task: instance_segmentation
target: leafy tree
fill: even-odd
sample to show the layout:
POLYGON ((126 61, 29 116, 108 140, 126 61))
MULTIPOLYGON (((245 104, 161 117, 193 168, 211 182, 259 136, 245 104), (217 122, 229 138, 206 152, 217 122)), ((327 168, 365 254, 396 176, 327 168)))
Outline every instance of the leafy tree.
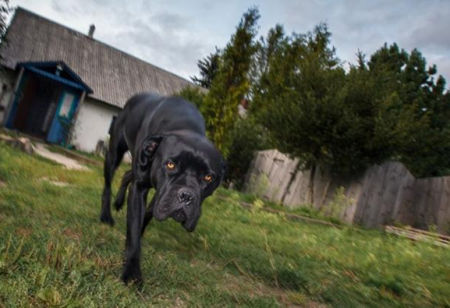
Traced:
POLYGON ((435 176, 448 174, 450 170, 450 158, 448 154, 450 150, 450 106, 449 95, 445 90, 445 79, 441 76, 435 77, 437 70, 435 65, 427 68, 425 59, 416 48, 409 54, 394 44, 390 46, 385 45, 373 54, 368 64, 371 75, 378 81, 381 95, 398 95, 399 109, 404 111, 408 110, 413 113, 412 121, 422 123, 421 127, 411 130, 405 138, 403 143, 398 144, 395 155, 417 176, 435 176))
MULTIPOLYGON (((310 183, 313 183, 315 170, 319 167, 340 175, 353 175, 376 163, 391 159, 402 160, 417 176, 440 175, 450 173, 450 95, 445 89, 445 79, 441 76, 436 77, 436 66, 427 67, 425 59, 417 49, 409 53, 394 44, 390 46, 386 44, 372 55, 368 62, 361 51, 357 51, 357 66, 351 66, 347 72, 343 69, 330 44, 331 35, 326 24, 320 24, 310 33, 286 35, 281 25, 276 25, 265 37, 255 42, 256 25, 259 15, 257 9, 250 9, 243 17, 230 41, 222 52, 216 50, 217 62, 213 54, 199 62, 202 80, 211 80, 209 93, 201 96, 199 105, 206 119, 209 135, 230 160, 230 179, 238 184, 249 164, 252 151, 272 145, 284 152, 299 158, 301 163, 298 168, 312 168, 310 183), (244 97, 251 103, 247 119, 238 121, 237 106, 244 97)), ((314 194, 311 187, 311 199, 314 194)))
MULTIPOLYGON (((315 170, 319 167, 340 175, 353 175, 376 163, 380 163, 388 159, 400 159, 417 174, 436 173, 433 169, 448 170, 449 155, 443 155, 444 151, 448 151, 449 129, 448 96, 444 92, 445 81, 440 76, 435 83, 432 76, 437 72, 434 67, 427 69, 425 60, 416 49, 409 54, 395 45, 385 46, 375 53, 367 64, 363 53, 358 53, 358 65, 351 67, 348 73, 343 70, 330 45, 330 34, 326 25, 320 24, 310 34, 286 36, 279 27, 270 31, 267 40, 261 40, 261 48, 256 57, 263 65, 259 67, 260 77, 252 89, 253 98, 252 111, 267 129, 273 142, 279 150, 299 158, 302 164, 298 167, 312 169, 310 183, 313 183, 315 170), (435 154, 431 154, 432 142, 440 144, 434 146, 435 154), (418 153, 421 158, 420 163, 415 163, 418 153)), ((311 185, 311 202, 313 202, 313 186, 311 185)))
POLYGON ((234 124, 234 126, 231 132, 231 139, 232 141, 230 145, 228 159, 228 169, 226 181, 234 184, 236 189, 241 189, 245 183, 245 177, 255 153, 255 151, 258 151, 270 148, 271 144, 266 131, 263 126, 257 123, 253 117, 239 118, 234 124))
POLYGON ((7 29, 7 26, 6 21, 10 12, 11 12, 11 9, 9 5, 9 0, 4 0, 0 1, 0 44, 4 44, 5 42, 5 37, 7 29))
POLYGON ((381 163, 388 159, 399 158, 399 150, 414 140, 414 132, 423 130, 427 124, 427 117, 417 117, 418 106, 413 104, 408 106, 403 105, 402 100, 396 91, 385 91, 383 84, 383 76, 376 78, 364 66, 352 67, 346 77, 345 86, 339 91, 338 98, 352 120, 346 130, 353 133, 347 141, 352 143, 353 147, 340 147, 338 138, 334 147, 338 151, 342 151, 341 155, 334 153, 335 159, 334 164, 338 163, 340 167, 334 165, 333 169, 349 174, 360 171, 375 163, 381 163))
POLYGON ((266 40, 263 36, 256 44, 256 49, 251 66, 251 96, 261 92, 265 82, 264 78, 266 78, 268 73, 270 62, 273 57, 275 53, 279 52, 281 47, 286 39, 283 27, 280 25, 276 25, 274 28, 269 30, 266 40))
POLYGON ((6 20, 11 10, 9 4, 9 0, 2 0, 0 3, 0 33, 3 35, 6 31, 7 27, 6 22, 6 20))
POLYGON ((200 71, 200 77, 191 77, 192 81, 196 84, 205 88, 210 88, 211 84, 215 77, 217 73, 219 68, 219 64, 221 57, 220 50, 216 48, 216 51, 207 56, 205 59, 198 61, 197 65, 200 71))
POLYGON ((184 98, 192 103, 201 111, 203 105, 203 101, 206 94, 206 92, 201 89, 202 88, 191 86, 187 86, 189 87, 186 87, 178 93, 176 95, 180 96, 184 98))
POLYGON ((255 53, 255 47, 254 38, 256 34, 256 23, 260 16, 257 9, 253 8, 248 10, 243 16, 237 28, 230 41, 225 48, 219 62, 219 67, 210 87, 209 91, 204 100, 202 110, 206 120, 209 136, 226 157, 229 152, 229 147, 231 142, 230 133, 237 118, 239 104, 249 91, 250 83, 248 75, 253 54, 255 53))
POLYGON ((312 168, 312 183, 316 166, 329 166, 333 160, 330 141, 340 134, 339 127, 344 127, 349 120, 336 97, 338 90, 344 85, 345 71, 338 66, 339 61, 335 56, 334 49, 329 47, 330 33, 324 23, 315 28, 313 32, 302 35, 294 34, 290 37, 285 36, 280 28, 270 31, 265 48, 268 50, 267 67, 263 71, 260 81, 254 88, 254 98, 253 111, 268 130, 271 138, 279 150, 297 157, 303 162, 302 168, 312 168))

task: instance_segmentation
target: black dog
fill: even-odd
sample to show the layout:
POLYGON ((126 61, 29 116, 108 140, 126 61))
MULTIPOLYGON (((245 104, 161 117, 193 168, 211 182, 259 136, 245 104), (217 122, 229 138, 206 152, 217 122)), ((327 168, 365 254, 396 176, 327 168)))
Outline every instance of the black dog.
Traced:
POLYGON ((141 283, 140 258, 140 238, 146 226, 153 216, 160 221, 170 217, 180 223, 189 232, 194 231, 201 213, 201 204, 204 199, 213 193, 220 183, 224 174, 224 162, 220 153, 206 137, 204 119, 196 108, 190 103, 178 97, 162 97, 151 94, 140 94, 131 98, 120 113, 112 127, 109 149, 105 157, 104 172, 105 185, 102 198, 101 221, 113 225, 114 221, 111 215, 110 205, 111 183, 115 171, 128 149, 132 155, 132 170, 125 172, 115 203, 116 209, 120 209, 123 204, 127 187, 130 185, 128 198, 126 250, 122 280, 126 283, 133 280, 141 283), (155 188, 156 193, 146 209, 147 194, 150 188, 155 188))

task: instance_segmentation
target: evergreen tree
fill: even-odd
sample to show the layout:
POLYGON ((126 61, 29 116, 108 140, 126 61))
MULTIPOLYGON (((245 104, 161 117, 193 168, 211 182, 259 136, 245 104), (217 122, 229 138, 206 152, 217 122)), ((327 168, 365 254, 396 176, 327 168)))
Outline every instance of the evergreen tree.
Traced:
POLYGON ((212 81, 210 89, 203 102, 202 111, 205 117, 209 136, 226 157, 229 152, 229 147, 231 142, 230 135, 233 125, 237 118, 238 112, 238 106, 241 101, 248 93, 250 85, 249 76, 250 64, 255 50, 256 23, 260 16, 257 9, 253 8, 248 10, 243 16, 237 28, 230 41, 225 48, 219 62, 219 67, 215 76, 212 81))
POLYGON ((211 86, 211 84, 215 77, 217 73, 219 68, 219 63, 221 58, 220 50, 216 48, 216 51, 207 56, 205 59, 198 61, 197 65, 200 71, 200 77, 191 77, 191 80, 196 84, 202 87, 209 89, 211 86))
POLYGON ((194 104, 197 108, 201 111, 203 105, 203 101, 206 94, 204 93, 207 93, 200 88, 192 86, 188 86, 183 89, 179 92, 178 91, 177 95, 182 97, 194 104))
MULTIPOLYGON (((272 30, 266 42, 276 41, 275 45, 267 43, 266 48, 270 46, 273 51, 268 59, 268 68, 264 72, 254 92, 253 111, 268 130, 272 141, 280 151, 287 153, 299 158, 302 164, 299 168, 312 168, 311 176, 313 177, 317 166, 330 166, 333 160, 330 141, 340 134, 340 129, 348 119, 336 98, 338 91, 344 84, 345 72, 338 64, 339 62, 335 55, 334 49, 329 47, 330 32, 324 23, 315 28, 313 32, 302 35, 294 34, 290 37, 282 35, 280 30, 272 30), (270 40, 273 33, 278 33, 276 40, 270 40)), ((311 187, 311 199, 314 194, 311 187)))
POLYGON ((201 78, 196 79, 199 84, 211 87, 206 94, 189 90, 186 94, 196 101, 205 117, 209 136, 231 161, 229 165, 231 177, 238 185, 250 161, 248 158, 254 150, 266 148, 271 145, 286 153, 299 158, 301 163, 297 168, 310 168, 312 177, 317 166, 340 175, 353 175, 364 170, 370 165, 391 159, 402 160, 416 176, 442 175, 450 172, 450 95, 445 89, 445 79, 441 76, 436 77, 437 70, 435 66, 427 67, 425 59, 417 49, 409 53, 394 44, 381 46, 366 62, 365 56, 361 51, 357 51, 357 66, 351 66, 347 73, 340 64, 330 43, 331 34, 326 24, 320 24, 310 33, 286 35, 282 26, 277 25, 255 43, 256 25, 259 15, 257 9, 250 9, 242 18, 230 41, 225 48, 198 62, 201 78), (244 97, 250 102, 249 114, 245 120, 238 121, 238 105, 244 97))
POLYGON ((427 67, 425 59, 416 48, 409 54, 394 44, 390 46, 385 45, 373 54, 368 64, 372 76, 376 79, 379 86, 379 95, 389 96, 396 95, 398 99, 397 109, 403 112, 409 111, 413 113, 411 121, 422 124, 421 126, 410 130, 404 140, 396 147, 396 157, 406 164, 411 171, 417 176, 436 176, 450 173, 450 158, 448 154, 450 150, 450 103, 445 88, 445 79, 441 76, 435 77, 437 70, 436 66, 427 67))
POLYGON ((269 131, 280 150, 301 158, 308 168, 325 159, 326 154, 319 136, 326 132, 327 122, 332 118, 338 118, 339 108, 333 105, 336 89, 340 88, 343 81, 344 71, 337 66, 338 60, 334 55, 334 51, 328 47, 329 35, 326 25, 320 25, 311 33, 304 35, 295 34, 291 37, 283 37, 279 39, 276 50, 269 60, 269 67, 256 87, 253 108, 269 131))

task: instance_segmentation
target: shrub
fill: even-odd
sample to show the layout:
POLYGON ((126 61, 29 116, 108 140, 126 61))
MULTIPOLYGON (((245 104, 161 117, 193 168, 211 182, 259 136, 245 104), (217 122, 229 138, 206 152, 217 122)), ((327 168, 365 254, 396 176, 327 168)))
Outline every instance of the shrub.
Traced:
POLYGON ((256 151, 270 148, 270 142, 266 136, 264 129, 250 118, 239 119, 235 124, 231 133, 231 138, 232 142, 230 148, 230 152, 227 160, 228 164, 228 171, 226 179, 228 183, 232 183, 236 189, 242 189, 245 180, 245 176, 256 151))

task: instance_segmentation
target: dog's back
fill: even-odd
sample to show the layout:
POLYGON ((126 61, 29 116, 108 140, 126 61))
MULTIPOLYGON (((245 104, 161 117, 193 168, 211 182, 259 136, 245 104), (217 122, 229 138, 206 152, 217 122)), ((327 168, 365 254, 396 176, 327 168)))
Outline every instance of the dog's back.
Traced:
POLYGON ((139 130, 144 129, 151 135, 160 135, 169 133, 175 131, 186 131, 205 136, 205 123, 203 117, 194 105, 180 97, 162 97, 154 94, 147 93, 136 95, 129 99, 117 119, 113 127, 112 138, 125 138, 128 149, 133 153, 137 135, 139 130))

